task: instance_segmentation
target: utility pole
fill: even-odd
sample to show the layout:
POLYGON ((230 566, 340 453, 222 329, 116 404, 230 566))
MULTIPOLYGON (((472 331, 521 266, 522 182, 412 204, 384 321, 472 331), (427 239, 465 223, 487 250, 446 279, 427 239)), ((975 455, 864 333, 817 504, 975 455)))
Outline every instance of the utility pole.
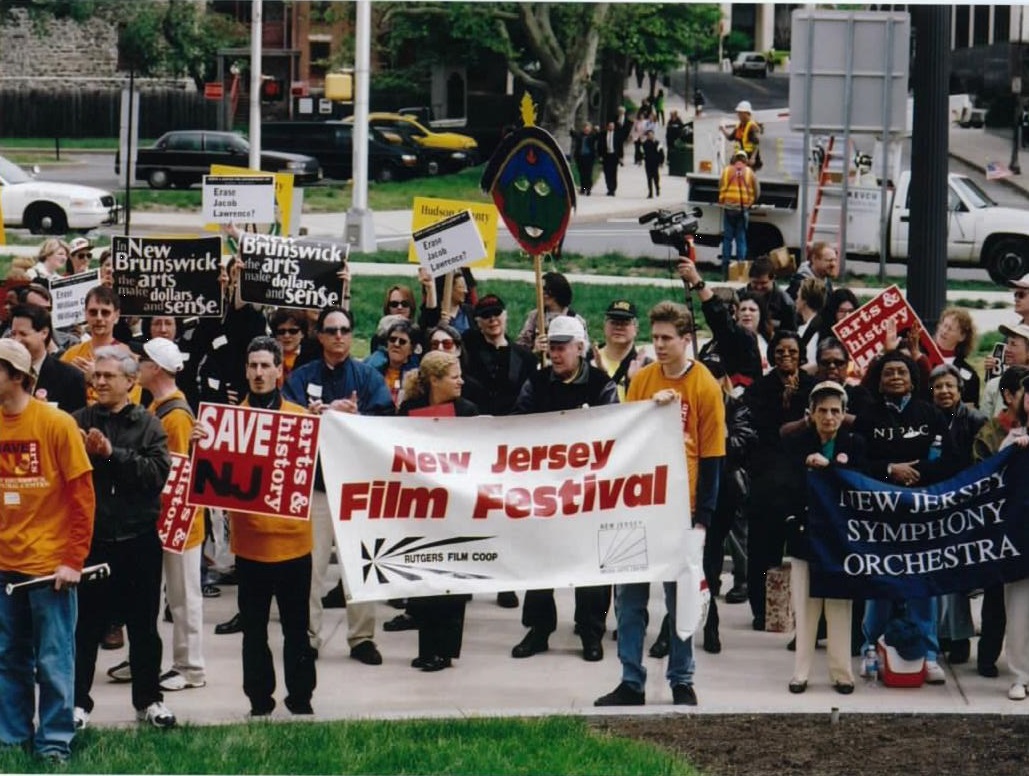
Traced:
POLYGON ((357 0, 356 7, 353 146, 352 203, 346 217, 346 242, 355 249, 363 253, 373 253, 376 249, 373 215, 368 206, 368 163, 371 12, 371 0, 357 0))
POLYGON ((252 7, 251 32, 251 53, 249 131, 250 152, 249 159, 249 167, 254 170, 260 170, 261 164, 261 112, 260 93, 262 70, 262 20, 263 0, 254 0, 252 7))
POLYGON ((1016 59, 1011 79, 1014 108, 1012 154, 1009 167, 1014 174, 1020 174, 1021 170, 1019 161, 1020 133, 1022 106, 1021 96, 1022 90, 1023 62, 1022 56, 1023 36, 1022 21, 1023 7, 1019 5, 1019 14, 1018 37, 1016 48, 1016 59))

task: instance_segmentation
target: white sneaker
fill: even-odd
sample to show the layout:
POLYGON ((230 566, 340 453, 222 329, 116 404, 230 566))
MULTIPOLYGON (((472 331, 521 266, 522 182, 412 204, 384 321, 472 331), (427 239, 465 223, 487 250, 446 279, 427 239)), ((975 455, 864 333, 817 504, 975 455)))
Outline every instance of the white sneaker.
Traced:
POLYGON ((132 682, 132 675, 129 661, 126 660, 108 669, 106 673, 113 682, 120 683, 132 682))
POLYGON ((178 691, 193 688, 200 688, 206 686, 206 680, 190 681, 181 673, 175 670, 171 670, 161 675, 159 684, 162 689, 166 691, 178 691))
POLYGON ((75 706, 73 712, 74 728, 77 732, 83 730, 87 727, 90 717, 90 713, 85 710, 84 708, 75 706))
POLYGON ((926 683, 935 685, 944 684, 946 681, 946 675, 943 669, 937 661, 926 660, 925 665, 925 678, 926 683))
POLYGON ((1027 691, 1026 686, 1020 683, 1013 683, 1008 691, 1008 697, 1010 700, 1017 701, 1025 700, 1027 696, 1027 691))
POLYGON ((136 712, 137 721, 142 722, 147 722, 158 728, 171 728, 175 726, 177 721, 173 713, 167 708, 163 702, 158 701, 151 704, 144 710, 136 712))

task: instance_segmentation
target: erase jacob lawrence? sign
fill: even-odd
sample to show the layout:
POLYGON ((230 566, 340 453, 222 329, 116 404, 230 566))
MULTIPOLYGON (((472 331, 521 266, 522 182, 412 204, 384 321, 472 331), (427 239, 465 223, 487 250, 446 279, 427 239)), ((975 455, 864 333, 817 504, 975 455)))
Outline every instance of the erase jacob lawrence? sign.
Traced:
POLYGON ((413 233, 412 238, 420 263, 427 268, 433 277, 437 277, 473 263, 486 256, 484 244, 469 211, 461 211, 430 226, 413 233))
POLYGON ((275 176, 227 176, 205 175, 203 182, 203 217, 206 221, 214 223, 275 223, 275 176))

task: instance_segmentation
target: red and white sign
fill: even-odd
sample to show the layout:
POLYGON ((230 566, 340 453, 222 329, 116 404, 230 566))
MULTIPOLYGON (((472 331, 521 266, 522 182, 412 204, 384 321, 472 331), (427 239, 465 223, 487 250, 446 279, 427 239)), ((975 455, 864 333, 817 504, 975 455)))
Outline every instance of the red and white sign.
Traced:
POLYGON ((320 420, 317 416, 297 414, 239 406, 201 403, 196 420, 207 432, 194 444, 189 491, 189 504, 270 516, 305 520, 309 518, 311 494, 314 482, 320 420))
POLYGON ((161 517, 158 527, 158 534, 164 549, 177 554, 181 554, 191 530, 197 509, 188 503, 188 498, 191 464, 188 456, 171 452, 171 466, 168 478, 161 495, 161 517))
POLYGON ((934 341, 896 284, 892 285, 833 326, 833 332, 846 348, 860 371, 864 372, 875 358, 884 351, 887 336, 886 323, 891 320, 895 321, 897 334, 903 339, 904 332, 917 324, 920 330, 919 344, 922 351, 927 357, 931 368, 943 364, 943 357, 934 341))

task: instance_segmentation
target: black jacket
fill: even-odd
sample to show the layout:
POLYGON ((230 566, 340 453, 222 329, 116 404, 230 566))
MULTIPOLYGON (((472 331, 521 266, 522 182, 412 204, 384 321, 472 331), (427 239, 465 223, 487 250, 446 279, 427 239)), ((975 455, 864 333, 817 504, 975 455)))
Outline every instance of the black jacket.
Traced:
POLYGON ((72 413, 86 406, 86 387, 83 373, 71 365, 63 363, 54 355, 48 354, 42 362, 39 375, 33 390, 33 395, 48 402, 56 402, 59 409, 72 413), (45 397, 38 393, 45 390, 45 397))
POLYGON ((701 356, 711 353, 716 353, 734 385, 747 386, 762 376, 761 356, 759 350, 756 336, 741 326, 733 319, 725 305, 719 297, 715 296, 702 303, 702 310, 713 335, 713 339, 702 350, 701 356))
POLYGON ((867 444, 868 475, 888 482, 887 469, 889 464, 915 461, 920 475, 919 486, 930 485, 947 478, 961 467, 948 426, 948 419, 931 404, 912 396, 901 412, 881 398, 867 404, 857 416, 853 430, 863 436, 867 444), (940 436, 942 444, 942 457, 932 461, 928 460, 930 448, 936 436, 940 436))
POLYGON ((481 413, 486 415, 503 416, 511 413, 523 384, 537 369, 537 360, 530 351, 509 340, 507 346, 499 349, 488 343, 479 331, 468 331, 464 337, 465 360, 468 374, 482 387, 481 402, 477 402, 481 413))
POLYGON ((586 406, 598 406, 619 403, 616 385, 605 372, 582 361, 582 368, 574 380, 567 382, 554 377, 552 369, 548 368, 535 372, 524 383, 515 405, 514 414, 542 413, 563 410, 577 409, 586 406))
POLYGON ((90 455, 94 488, 96 495, 96 513, 94 525, 94 542, 125 540, 155 531, 160 514, 160 495, 168 476, 171 463, 166 434, 159 420, 141 406, 130 403, 114 415, 99 405, 88 406, 72 414, 80 428, 86 431, 97 427, 110 441, 114 450, 108 459, 90 455))

